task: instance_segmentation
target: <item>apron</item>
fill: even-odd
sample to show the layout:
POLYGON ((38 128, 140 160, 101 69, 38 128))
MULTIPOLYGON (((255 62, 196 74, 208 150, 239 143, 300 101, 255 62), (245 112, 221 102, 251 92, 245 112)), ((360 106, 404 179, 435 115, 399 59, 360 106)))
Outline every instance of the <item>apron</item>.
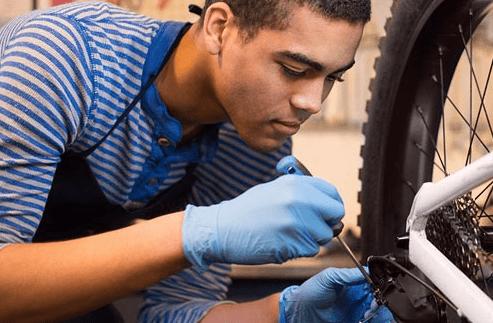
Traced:
MULTIPOLYGON (((194 181, 193 170, 196 165, 192 164, 187 167, 187 172, 183 179, 155 197, 145 207, 135 210, 126 210, 121 206, 110 203, 105 196, 87 162, 86 158, 105 140, 141 99, 146 91, 153 83, 173 52, 182 37, 189 28, 191 24, 186 24, 179 33, 156 73, 152 75, 135 98, 120 116, 107 134, 95 145, 86 151, 78 153, 68 152, 63 154, 57 167, 42 218, 32 241, 39 242, 57 241, 78 238, 121 228, 131 225, 135 219, 151 219, 155 217, 185 209, 186 203, 186 196, 194 181)), ((106 323, 117 322, 124 322, 122 317, 113 305, 107 305, 97 310, 80 317, 64 322, 102 322, 106 323)))

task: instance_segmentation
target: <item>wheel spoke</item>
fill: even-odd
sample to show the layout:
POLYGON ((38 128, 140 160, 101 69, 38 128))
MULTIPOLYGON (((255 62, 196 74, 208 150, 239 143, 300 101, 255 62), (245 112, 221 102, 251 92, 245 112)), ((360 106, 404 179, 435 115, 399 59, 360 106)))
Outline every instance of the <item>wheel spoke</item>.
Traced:
POLYGON ((414 142, 415 146, 427 157, 428 157, 429 160, 433 162, 434 166, 436 167, 446 176, 448 175, 442 167, 435 162, 433 157, 424 150, 423 147, 416 142, 414 142))
MULTIPOLYGON (((470 69, 470 99, 471 107, 470 105, 471 123, 472 121, 472 79, 474 79, 479 96, 481 101, 479 110, 476 118, 474 127, 472 132, 476 133, 477 126, 483 107, 485 111, 485 115, 492 138, 493 138, 493 130, 489 118, 486 107, 484 105, 484 99, 488 85, 489 77, 486 83, 484 92, 481 91, 479 85, 474 69, 472 55, 472 35, 470 38, 470 43, 471 47, 469 51, 468 50, 465 39, 462 27, 463 26, 459 25, 459 31, 464 49, 469 63, 470 69)), ((470 142, 466 159, 466 165, 471 162, 472 154, 472 145, 474 139, 472 135, 470 138, 470 142)), ((488 74, 491 75, 491 68, 488 74)))
POLYGON ((434 148, 436 154, 439 159, 442 166, 441 168, 440 168, 445 175, 445 176, 449 176, 448 175, 445 164, 437 148, 437 145, 435 139, 433 138, 432 133, 427 123, 422 110, 420 106, 416 106, 417 111, 427 131, 427 134, 434 148))
MULTIPOLYGON (((488 216, 485 212, 486 206, 487 206, 493 192, 493 188, 492 186, 489 190, 489 192, 486 199, 481 208, 481 210, 479 216, 479 217, 483 217, 483 214, 486 214, 488 218, 488 216)), ((491 218, 490 219, 491 221, 491 218)))
MULTIPOLYGON (((470 125, 472 123, 473 105, 473 98, 472 94, 473 90, 473 68, 472 64, 470 64, 469 83, 469 121, 470 125)), ((472 25, 472 10, 470 7, 469 14, 469 31, 470 47, 471 63, 473 60, 473 48, 472 25)), ((465 164, 468 165, 467 164, 471 163, 472 155, 472 145, 471 148, 471 152, 468 156, 465 164)), ((471 129, 470 132, 470 142, 474 141, 473 140, 473 133, 476 134, 476 132, 471 129)))
POLYGON ((474 201, 475 204, 480 210, 478 217, 481 219, 482 218, 486 218, 493 223, 493 217, 485 211, 489 201, 493 192, 493 188, 492 186, 493 182, 489 183, 486 188, 482 190, 482 191, 477 197, 474 201), (476 201, 477 198, 483 194, 483 193, 488 190, 489 190, 489 192, 483 204, 484 205, 480 207, 476 201))
MULTIPOLYGON (((481 115, 482 109, 481 107, 484 107, 486 119, 487 119, 489 128, 491 133, 491 127, 486 109, 484 105, 484 100, 491 76, 493 65, 493 58, 490 65, 489 73, 488 71, 488 77, 486 82, 484 92, 484 96, 483 94, 482 96, 480 92, 481 100, 480 109, 479 108, 478 112, 473 130, 474 134, 476 131, 479 121, 481 115)), ((472 150, 473 138, 471 138, 469 146, 467 158, 469 159, 472 154, 472 150)), ((492 134, 492 139, 493 137, 493 132, 492 134)))
MULTIPOLYGON (((483 214, 478 216, 479 219, 487 219, 491 222, 493 223, 493 219, 492 215, 489 214, 485 211, 483 211, 483 214)), ((479 209, 479 206, 478 207, 479 209)))
POLYGON ((440 71, 440 83, 442 112, 441 117, 442 115, 442 124, 443 156, 443 168, 445 171, 446 174, 447 172, 447 152, 446 145, 445 116, 445 108, 444 110, 445 102, 445 92, 443 84, 444 77, 443 72, 443 49, 440 45, 439 47, 439 51, 440 71))
POLYGON ((493 185, 493 181, 492 181, 473 199, 476 200, 486 191, 493 185))
POLYGON ((490 151, 486 145, 481 139, 477 133, 474 130, 471 125, 464 116, 461 112, 460 110, 451 98, 447 95, 447 100, 450 102, 454 109, 459 115, 468 127, 470 130, 470 131, 476 138, 481 144, 488 153, 490 152, 490 151))
POLYGON ((491 136, 492 136, 493 139, 493 130, 487 111, 486 107, 484 105, 484 97, 481 90, 479 86, 479 83, 472 63, 472 59, 468 50, 461 25, 459 25, 459 31, 464 49, 465 52, 468 60, 471 67, 471 70, 476 88, 480 97, 481 102, 479 111, 478 116, 480 115, 482 110, 484 109, 491 136))

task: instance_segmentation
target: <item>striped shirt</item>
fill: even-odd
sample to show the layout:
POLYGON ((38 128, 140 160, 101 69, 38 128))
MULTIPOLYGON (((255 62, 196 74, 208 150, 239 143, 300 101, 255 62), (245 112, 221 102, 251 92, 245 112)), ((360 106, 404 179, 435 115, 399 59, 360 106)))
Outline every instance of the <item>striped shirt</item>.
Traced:
MULTIPOLYGON (((56 168, 62 154, 67 151, 81 152, 95 145, 110 129, 117 119, 139 92, 146 80, 163 58, 159 53, 170 46, 170 35, 176 35, 183 24, 160 21, 125 11, 117 7, 102 2, 72 4, 35 12, 15 19, 0 29, 0 249, 11 243, 30 243, 40 222, 56 168)), ((156 87, 152 85, 143 99, 87 159, 89 165, 107 199, 112 203, 130 207, 140 206, 162 191, 180 180, 185 174, 185 168, 191 162, 200 162, 195 172, 197 178, 188 197, 188 202, 195 205, 209 205, 233 198, 255 184, 271 180, 275 175, 275 163, 291 151, 290 139, 278 151, 270 153, 256 152, 247 147, 230 124, 222 124, 185 149, 178 148, 173 145, 166 148, 159 146, 158 139, 164 136, 173 143, 181 138, 181 124, 171 116, 157 94, 156 87)), ((140 316, 140 321, 191 322, 199 321, 209 309, 225 299, 229 282, 229 265, 212 265, 206 273, 190 268, 161 282, 147 290, 140 316)))

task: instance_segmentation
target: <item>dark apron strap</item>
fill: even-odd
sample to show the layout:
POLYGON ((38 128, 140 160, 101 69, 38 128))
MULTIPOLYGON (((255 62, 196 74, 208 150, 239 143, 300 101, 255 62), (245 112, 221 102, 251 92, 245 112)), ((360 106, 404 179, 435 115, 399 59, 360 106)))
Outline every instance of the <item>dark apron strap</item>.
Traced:
POLYGON ((85 159, 77 155, 66 155, 58 165, 43 216, 32 242, 56 241, 76 238, 122 228, 132 224, 135 219, 151 219, 158 216, 183 210, 187 202, 187 194, 190 190, 195 180, 193 172, 197 164, 189 165, 185 176, 178 182, 152 199, 144 208, 128 211, 119 205, 111 204, 103 193, 85 159))
POLYGON ((149 79, 137 95, 129 105, 124 111, 118 118, 115 123, 109 131, 93 146, 84 152, 80 153, 81 156, 86 157, 88 156, 99 147, 99 146, 116 128, 127 116, 136 105, 140 101, 152 84, 153 84, 160 72, 162 70, 179 43, 184 34, 190 29, 191 25, 190 23, 186 23, 176 38, 174 42, 166 54, 161 64, 156 72, 150 75, 149 79))

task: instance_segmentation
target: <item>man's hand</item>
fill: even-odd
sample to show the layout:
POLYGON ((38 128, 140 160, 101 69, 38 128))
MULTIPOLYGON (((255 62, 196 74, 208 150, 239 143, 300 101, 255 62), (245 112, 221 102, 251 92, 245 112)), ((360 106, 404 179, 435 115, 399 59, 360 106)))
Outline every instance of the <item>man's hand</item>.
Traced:
POLYGON ((346 269, 328 268, 306 281, 300 286, 290 286, 281 293, 279 307, 279 323, 309 322, 313 323, 324 322, 333 322, 356 323, 366 319, 372 323, 395 322, 392 315, 388 309, 382 306, 377 307, 370 288, 358 268, 346 269))
POLYGON ((339 223, 344 214, 344 205, 335 187, 320 178, 292 175, 285 175, 273 181, 255 186, 234 199, 207 207, 197 207, 189 205, 186 209, 183 226, 183 239, 185 256, 192 264, 203 268, 214 262, 244 264, 281 263, 293 258, 316 255, 319 250, 319 246, 327 243, 333 236, 332 226, 339 223))

